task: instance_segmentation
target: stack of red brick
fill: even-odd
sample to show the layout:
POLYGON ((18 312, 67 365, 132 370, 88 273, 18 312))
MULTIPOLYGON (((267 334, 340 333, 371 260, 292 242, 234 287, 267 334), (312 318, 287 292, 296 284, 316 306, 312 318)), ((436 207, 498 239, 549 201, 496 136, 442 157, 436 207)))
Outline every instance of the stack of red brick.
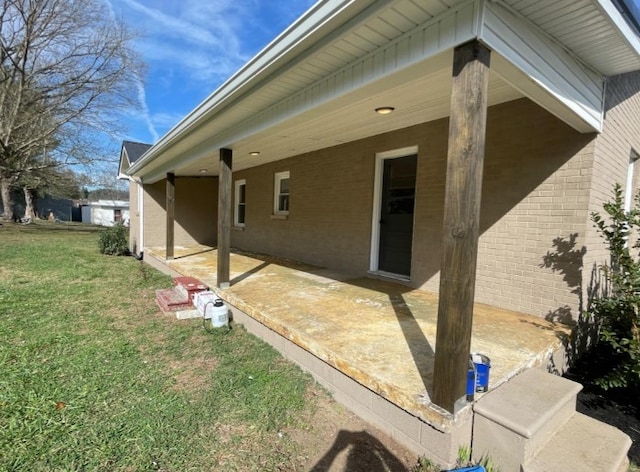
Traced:
POLYGON ((195 294, 199 292, 205 291, 209 288, 196 278, 190 277, 174 277, 174 286, 170 288, 156 290, 156 302, 163 312, 174 312, 194 309, 193 299, 195 294))

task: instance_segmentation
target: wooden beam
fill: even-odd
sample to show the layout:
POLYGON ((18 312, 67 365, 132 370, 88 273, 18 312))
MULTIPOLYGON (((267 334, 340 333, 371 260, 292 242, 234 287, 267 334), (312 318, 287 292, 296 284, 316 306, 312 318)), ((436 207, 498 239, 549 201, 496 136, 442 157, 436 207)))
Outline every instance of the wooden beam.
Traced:
POLYGON ((218 200, 218 219, 217 242, 217 285, 220 289, 229 287, 230 281, 230 251, 232 203, 232 150, 222 148, 220 152, 219 185, 218 200))
POLYGON ((449 130, 446 184, 437 329, 432 402, 453 414, 466 405, 466 382, 468 370, 473 314, 483 163, 484 159, 490 51, 476 40, 454 49, 452 91, 449 130))
POLYGON ((166 178, 166 260, 171 260, 174 256, 174 232, 175 210, 175 175, 172 173, 167 173, 166 178))

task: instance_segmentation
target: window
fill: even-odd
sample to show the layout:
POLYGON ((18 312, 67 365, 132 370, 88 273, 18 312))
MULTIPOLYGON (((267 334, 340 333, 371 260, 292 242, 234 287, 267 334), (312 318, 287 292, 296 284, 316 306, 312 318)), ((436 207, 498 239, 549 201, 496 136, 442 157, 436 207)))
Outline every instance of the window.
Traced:
POLYGON ((122 220, 122 210, 120 209, 114 209, 114 222, 116 223, 120 223, 122 220))
POLYGON ((241 227, 245 226, 246 193, 246 180, 239 180, 235 182, 235 196, 234 219, 234 226, 241 227))
POLYGON ((630 211, 632 206, 633 200, 638 182, 636 181, 637 177, 637 170, 636 168, 638 164, 637 162, 640 157, 636 152, 632 150, 631 153, 627 171, 627 179, 625 191, 624 202, 624 211, 630 211))
POLYGON ((274 214, 279 215, 288 215, 289 211, 289 191, 290 171, 285 172, 280 172, 275 174, 274 191, 274 214))

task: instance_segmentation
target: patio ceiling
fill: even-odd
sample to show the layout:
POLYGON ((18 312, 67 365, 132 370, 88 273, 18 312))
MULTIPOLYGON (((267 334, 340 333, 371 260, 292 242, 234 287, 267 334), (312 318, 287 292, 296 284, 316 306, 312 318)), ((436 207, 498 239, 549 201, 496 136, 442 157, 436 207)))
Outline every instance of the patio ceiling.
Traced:
POLYGON ((494 52, 489 92, 489 106, 527 96, 582 131, 599 130, 603 77, 640 68, 640 42, 609 0, 419 0, 327 0, 319 2, 180 122, 132 166, 128 173, 150 183, 162 179, 168 171, 180 176, 217 175, 218 150, 223 147, 233 149, 234 171, 448 116, 450 99, 452 50, 454 46, 475 38, 486 38, 494 52), (530 29, 528 37, 517 38, 530 48, 531 39, 541 40, 545 54, 550 53, 554 56, 538 77, 539 63, 527 57, 528 51, 515 62, 508 35, 502 38, 505 22, 492 29, 485 25, 487 11, 501 21, 516 21, 507 34, 518 35, 518 29, 530 29), (395 113, 381 117, 373 111, 378 106, 395 106, 395 113), (544 79, 553 80, 553 73, 563 83, 558 87, 545 85, 544 79), (552 71, 559 64, 568 64, 575 75, 566 75, 567 67, 552 71), (259 157, 248 155, 254 151, 260 152, 259 157))
MULTIPOLYGON (((447 52, 443 57, 420 66, 424 73, 412 79, 409 71, 338 98, 320 107, 315 108, 246 138, 233 143, 233 167, 235 171, 364 138, 370 136, 419 124, 448 116, 450 107, 451 73, 451 52, 447 52), (376 114, 375 107, 390 106, 396 108, 393 113, 386 115, 376 114), (254 151, 260 152, 259 156, 249 155, 254 151)), ((176 176, 201 175, 217 175, 218 157, 217 153, 175 168, 176 176), (207 173, 201 173, 200 169, 207 169, 207 173)), ((489 104, 494 105, 524 96, 496 75, 492 73, 489 96, 489 104)))

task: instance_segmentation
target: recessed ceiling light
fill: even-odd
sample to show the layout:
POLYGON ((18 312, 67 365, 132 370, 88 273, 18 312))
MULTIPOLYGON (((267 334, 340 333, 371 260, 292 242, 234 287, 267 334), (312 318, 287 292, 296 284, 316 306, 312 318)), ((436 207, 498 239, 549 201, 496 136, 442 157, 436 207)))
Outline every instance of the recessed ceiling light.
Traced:
POLYGON ((384 106, 386 107, 379 107, 375 109, 375 112, 383 115, 392 113, 395 109, 394 107, 384 106))
POLYGON ((255 156, 261 155, 260 154, 260 152, 258 151, 253 151, 248 153, 250 154, 248 155, 255 156))
POLYGON ((203 174, 207 173, 208 171, 208 169, 204 168, 200 169, 199 168, 199 172, 203 174))

